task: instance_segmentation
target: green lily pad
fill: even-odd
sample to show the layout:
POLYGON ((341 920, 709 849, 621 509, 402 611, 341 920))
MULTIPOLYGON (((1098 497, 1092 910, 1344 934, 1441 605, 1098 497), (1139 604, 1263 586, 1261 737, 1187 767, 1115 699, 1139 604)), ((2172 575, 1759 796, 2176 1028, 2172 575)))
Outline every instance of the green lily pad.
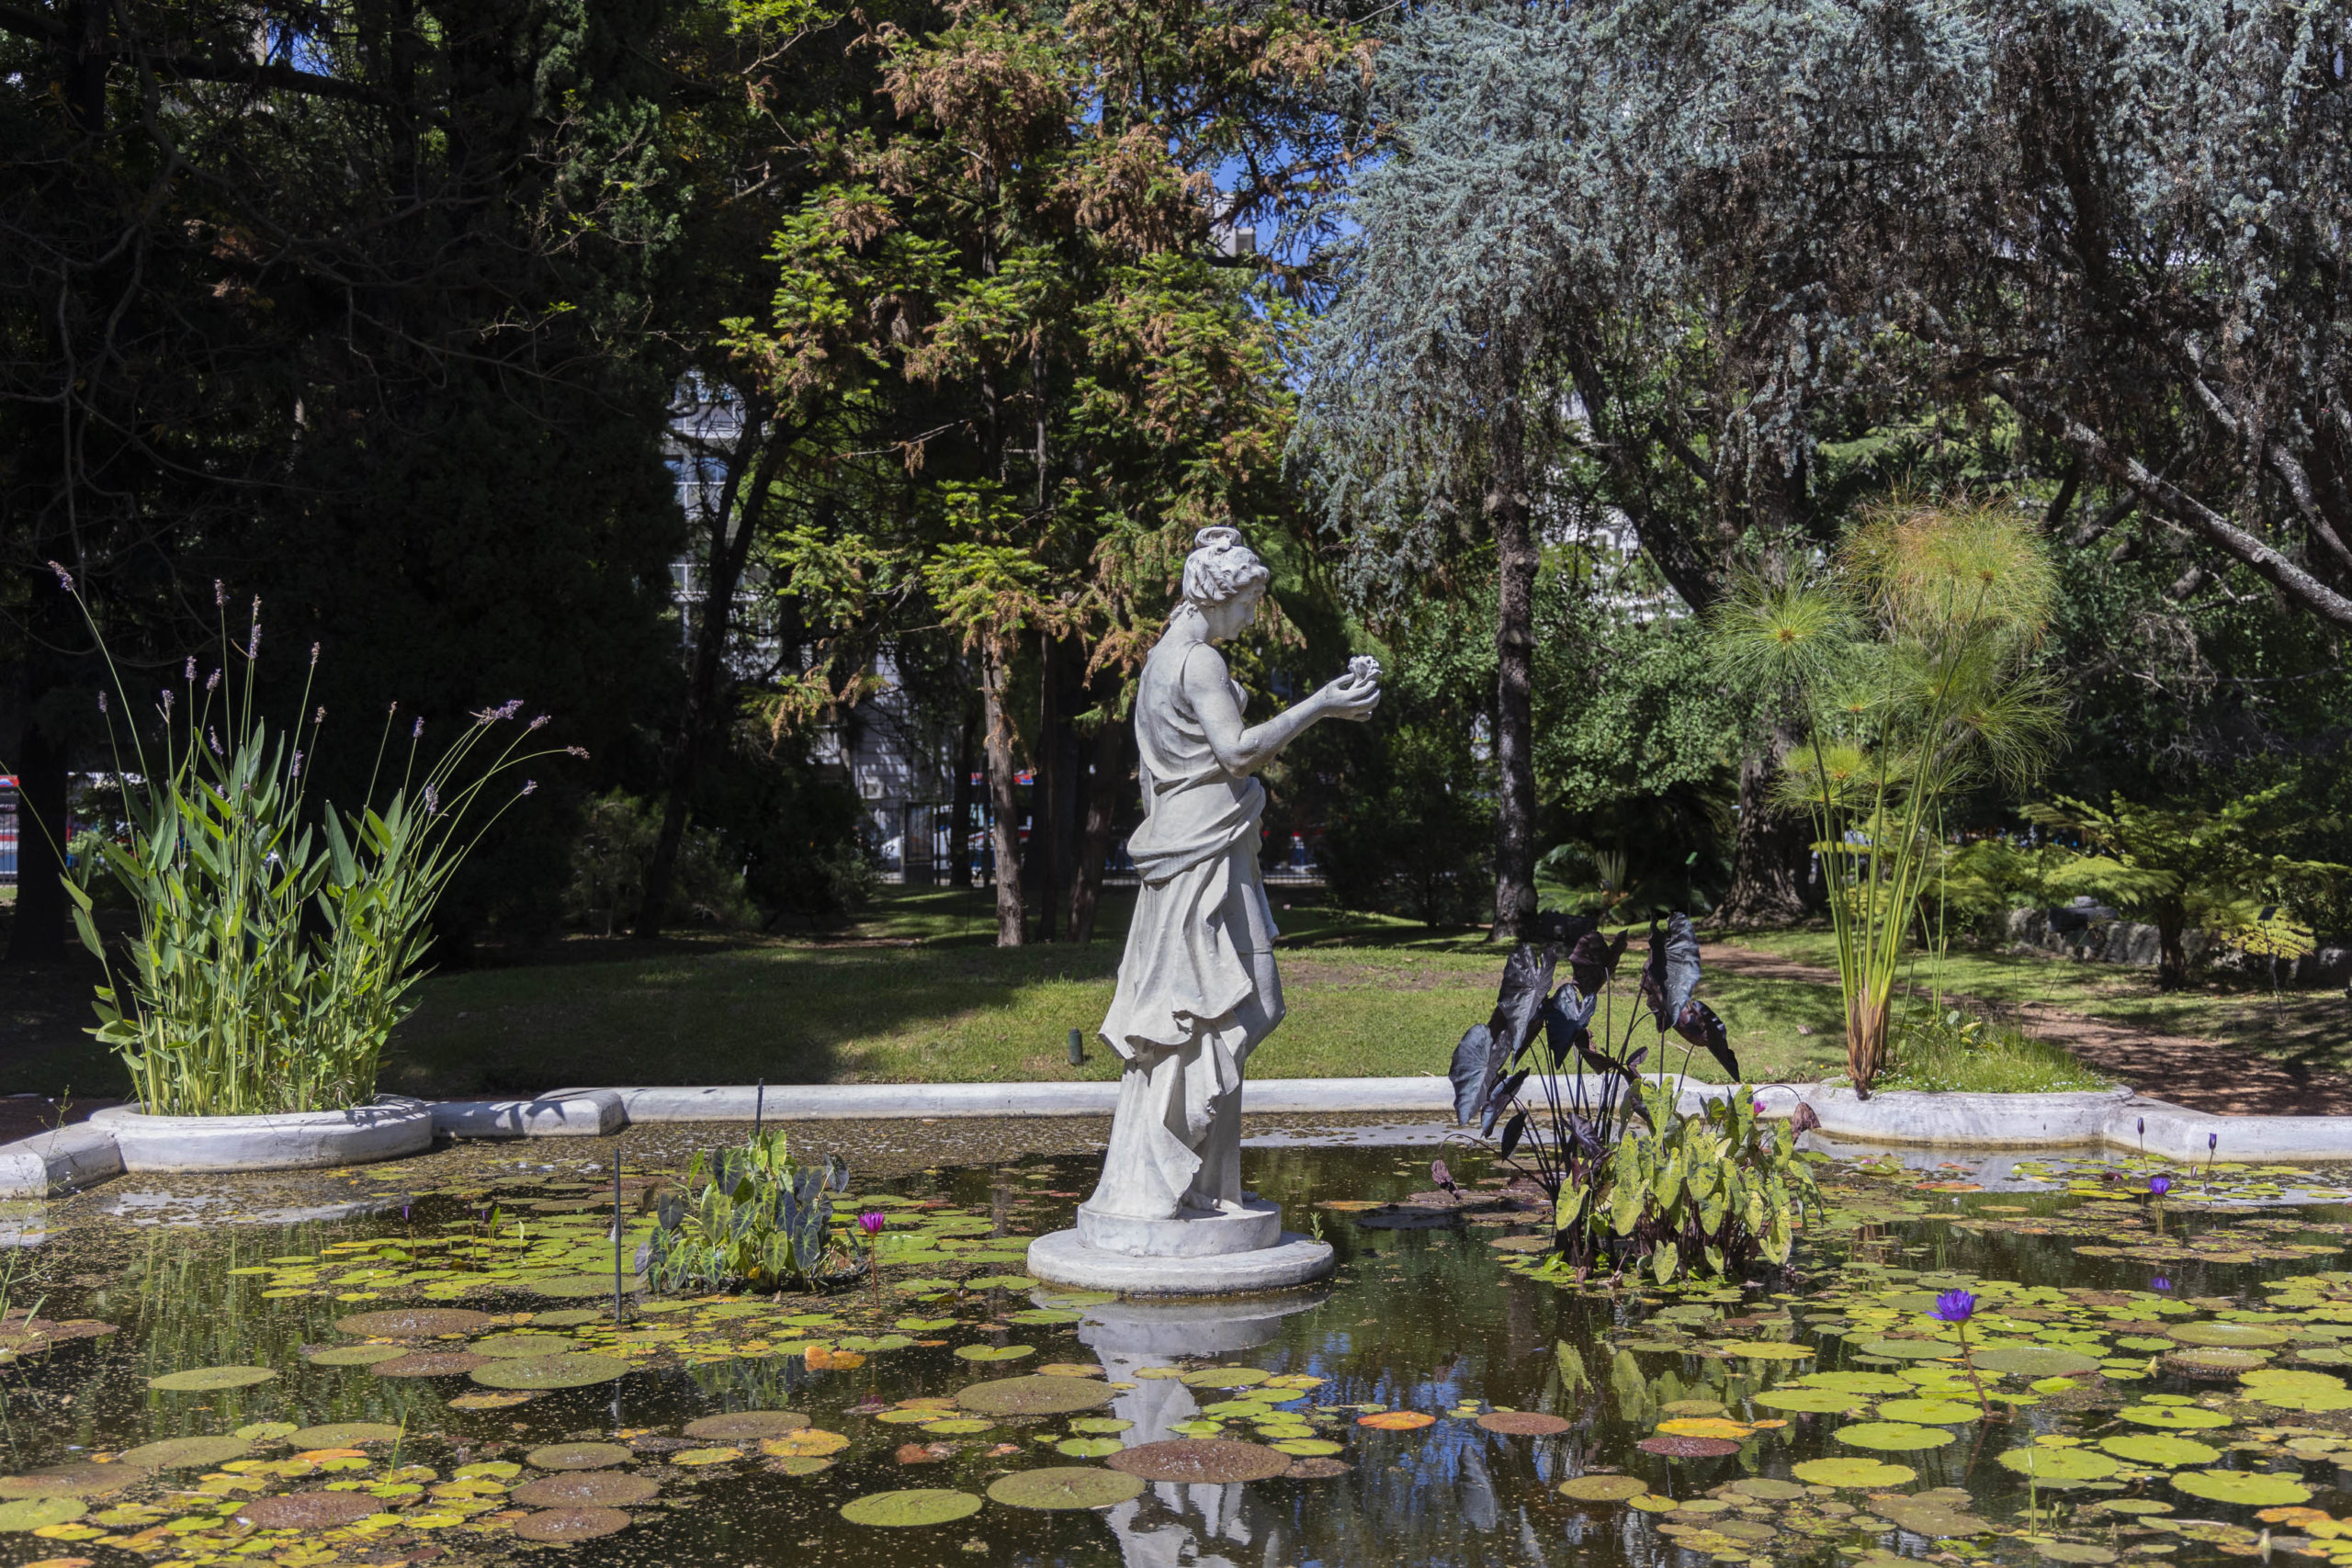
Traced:
POLYGON ((1607 1474, 1578 1476, 1559 1483, 1555 1490, 1561 1495, 1578 1501, 1623 1502, 1645 1494, 1648 1489, 1645 1483, 1634 1476, 1607 1474))
POLYGON ((261 1367, 230 1365, 177 1371, 149 1379, 148 1387, 171 1392, 208 1392, 250 1385, 277 1379, 277 1374, 273 1369, 261 1367))
POLYGON ((2037 1554, 2046 1559, 2063 1562, 2097 1565, 2111 1563, 2117 1561, 2117 1553, 2111 1550, 2092 1543, 2057 1540, 2042 1540, 2034 1544, 2037 1554))
POLYGON ((1134 1422, 1116 1417, 1079 1417, 1069 1422, 1071 1431, 1091 1434, 1115 1434, 1132 1429, 1134 1422))
POLYGON ((730 1441, 745 1441, 782 1436, 811 1426, 808 1416, 797 1412, 775 1410, 751 1410, 727 1413, 700 1418, 684 1426, 683 1435, 689 1438, 730 1441))
POLYGON ((618 1379, 633 1370, 629 1361, 583 1351, 556 1355, 501 1359, 485 1367, 478 1368, 469 1374, 472 1382, 490 1388, 526 1390, 549 1390, 588 1386, 618 1379))
POLYGON ((1080 1322, 1084 1315, 1079 1311, 1058 1308, 1034 1308, 1007 1314, 1005 1321, 1015 1324, 1033 1325, 1058 1325, 1080 1322))
POLYGON ((548 1327, 568 1327, 608 1321, 608 1314, 605 1311, 587 1309, 557 1309, 536 1314, 530 1320, 532 1325, 548 1327))
POLYGON ((2191 1405, 2164 1405, 2144 1404, 2126 1407, 2118 1413, 2120 1418, 2139 1425, 2171 1430, 2216 1429, 2233 1425, 2229 1418, 2218 1413, 2191 1405))
POLYGON ((2164 1332, 2179 1343, 2199 1347, 2234 1348, 2275 1348, 2289 1343, 2289 1335, 2256 1325, 2212 1321, 2168 1325, 2164 1332))
POLYGON ((323 1348, 311 1353, 308 1358, 311 1364, 322 1366, 367 1366, 401 1358, 412 1352, 409 1347, 381 1345, 363 1345, 323 1348))
POLYGON ((492 1336, 471 1341, 465 1348, 471 1353, 504 1359, 546 1357, 562 1354, 579 1349, 579 1342, 568 1337, 548 1334, 511 1333, 492 1336))
POLYGON ((953 1354, 967 1360, 989 1362, 1014 1360, 1026 1358, 1035 1354, 1035 1347, 1023 1345, 999 1346, 969 1345, 957 1348, 953 1354))
POLYGON ((2277 1408, 2312 1412, 2324 1412, 2352 1408, 2352 1390, 2348 1390, 2343 1379, 2328 1373, 2280 1369, 2263 1369, 2245 1371, 2239 1379, 2251 1399, 2277 1408))
POLYGON ((1865 1407, 1870 1402, 1860 1394, 1823 1388, 1781 1387, 1761 1392, 1752 1396, 1752 1403, 1769 1409, 1802 1413, 1838 1413, 1865 1407))
POLYGON ((234 1430, 233 1436, 253 1442, 268 1442, 288 1437, 299 1429, 295 1424, 284 1422, 260 1422, 240 1427, 234 1430))
POLYGON ((2099 1446, 2107 1451, 2132 1462, 2170 1469, 2211 1463, 2221 1458, 2221 1450, 2190 1439, 2157 1433, 2136 1433, 2103 1439, 2099 1446))
POLYGON ((1749 1359, 1770 1360, 1794 1360, 1810 1359, 1818 1353, 1810 1346, 1781 1341, 1716 1341, 1713 1348, 1736 1357, 1749 1359))
POLYGON ((2223 1470, 2191 1470, 2174 1473, 2168 1478, 2175 1488, 2188 1495, 2210 1500, 2261 1507, 2300 1505, 2309 1501, 2312 1494, 2294 1473, 2247 1472, 2223 1470))
POLYGON ((1302 1458, 1323 1457, 1338 1454, 1343 1450, 1343 1445, 1326 1439, 1304 1437, 1272 1441, 1269 1445, 1277 1451, 1302 1458))
POLYGON ((2238 1373, 2264 1367, 2272 1357, 2270 1351, 2226 1348, 2206 1348, 2174 1351, 2165 1357, 2165 1364, 2177 1370, 2193 1372, 2215 1372, 2238 1373))
POLYGON ((949 1416, 945 1418, 931 1420, 922 1424, 922 1429, 933 1435, 953 1436, 964 1436, 976 1435, 993 1429, 996 1423, 983 1418, 949 1416))
POLYGON ((322 1424, 295 1430, 288 1434, 288 1441, 298 1450, 353 1447, 370 1442, 390 1442, 400 1440, 404 1435, 402 1427, 388 1423, 361 1421, 322 1424))
POLYGON ((861 1496, 842 1506, 839 1513, 846 1521, 862 1526, 887 1528, 934 1526, 967 1517, 983 1506, 981 1497, 956 1490, 931 1488, 883 1492, 861 1496))
POLYGON ((2098 1358, 2077 1351, 2050 1347, 2004 1346, 1974 1353, 1973 1363, 1981 1371, 2016 1374, 2032 1378, 2075 1375, 2098 1371, 2099 1363, 2098 1358))
POLYGON ((1895 1359, 1935 1359, 1957 1356, 1960 1350, 1956 1345, 1940 1341, 1880 1339, 1867 1342, 1857 1348, 1860 1354, 1895 1359))
POLYGON ((1838 1441, 1848 1445, 1879 1451, 1917 1451, 1945 1446, 1956 1440, 1954 1434, 1940 1427, 1920 1426, 1896 1421, 1876 1421, 1860 1423, 1838 1428, 1834 1435, 1838 1441))
POLYGON ((620 1470, 596 1469, 559 1472, 540 1476, 515 1487, 510 1495, 513 1504, 536 1508, 566 1507, 623 1507, 650 1502, 659 1494, 659 1483, 650 1478, 620 1470))
POLYGON ((1858 1394, 1905 1394, 1913 1392, 1916 1385, 1897 1374, 1860 1371, 1840 1371, 1807 1374, 1797 1380, 1802 1386, 1858 1394))
POLYGON ((476 1334, 492 1325, 492 1315, 484 1312, 447 1308, 405 1308, 360 1314, 337 1320, 337 1331, 355 1337, 423 1337, 476 1334))
POLYGON ((68 1523, 85 1517, 88 1506, 79 1499, 61 1496, 49 1496, 0 1503, 0 1531, 23 1532, 68 1523))
POLYGON ((1875 1414, 1883 1420, 1928 1425, 1943 1425, 1978 1420, 1984 1414, 1983 1407, 1974 1402, 1953 1399, 1916 1398, 1885 1401, 1879 1405, 1875 1414))
POLYGON ((1115 1394, 1102 1380, 1062 1376, 1039 1375, 990 1381, 968 1386, 956 1393, 957 1404, 981 1415, 1000 1416, 1063 1415, 1109 1404, 1115 1394))
POLYGON ((1178 1381, 1192 1388, 1227 1389, 1252 1387, 1265 1383, 1272 1374, 1261 1369, 1239 1367, 1214 1367, 1182 1374, 1178 1381))
POLYGON ((1148 1484, 1139 1477, 1094 1466, 1045 1468, 1017 1472, 999 1478, 988 1487, 988 1499, 1007 1506, 1046 1510, 1080 1510, 1112 1506, 1140 1495, 1148 1484))
POLYGON ((1771 1478, 1745 1478, 1729 1483, 1728 1489, 1741 1495, 1764 1502, 1786 1502, 1804 1495, 1804 1488, 1797 1483, 1771 1478))
POLYGON ((2041 1481, 2083 1481, 2101 1479, 2115 1474, 2120 1467, 2119 1461, 2109 1455, 2087 1449, 2026 1446, 1999 1454, 1997 1462, 2013 1472, 2041 1481))
MULTIPOLYGON (((609 1298, 615 1293, 615 1278, 609 1271, 599 1274, 566 1275, 527 1281, 515 1281, 515 1288, 536 1294, 559 1299, 609 1298)), ((634 1292, 643 1288, 643 1277, 632 1274, 622 1276, 621 1286, 624 1292, 634 1292)))
POLYGON ((251 1452, 252 1444, 242 1438, 215 1436, 177 1438, 153 1442, 121 1452, 119 1461, 153 1470, 215 1467, 228 1461, 240 1458, 251 1452))
POLYGON ((1795 1478, 1811 1484, 1845 1488, 1885 1489, 1908 1483, 1917 1479, 1917 1472, 1908 1466, 1859 1458, 1827 1458, 1798 1462, 1791 1470, 1795 1478))
POLYGON ((1085 1459, 1103 1458, 1119 1451, 1125 1446, 1120 1438, 1113 1437, 1080 1437, 1063 1439, 1055 1445, 1056 1451, 1067 1457, 1085 1459))

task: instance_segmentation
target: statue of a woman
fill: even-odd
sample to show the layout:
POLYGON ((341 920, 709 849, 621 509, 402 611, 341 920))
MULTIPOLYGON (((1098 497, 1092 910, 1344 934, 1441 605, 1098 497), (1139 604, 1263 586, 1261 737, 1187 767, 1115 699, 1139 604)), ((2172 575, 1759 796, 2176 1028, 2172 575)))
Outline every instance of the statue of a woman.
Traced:
POLYGON ((1101 1214, 1158 1221, 1239 1211, 1238 1150, 1243 1064, 1284 1014, 1272 942, 1277 934, 1260 879, 1259 844, 1265 790, 1253 775, 1306 727, 1327 716, 1363 721, 1378 705, 1377 665, 1360 658, 1344 676, 1265 723, 1244 728, 1242 693, 1216 647, 1250 625, 1265 592, 1270 571, 1231 527, 1201 529, 1182 576, 1183 601, 1145 663, 1134 708, 1146 818, 1127 844, 1141 881, 1113 1002, 1100 1032, 1125 1064, 1102 1178, 1087 1207, 1101 1214))

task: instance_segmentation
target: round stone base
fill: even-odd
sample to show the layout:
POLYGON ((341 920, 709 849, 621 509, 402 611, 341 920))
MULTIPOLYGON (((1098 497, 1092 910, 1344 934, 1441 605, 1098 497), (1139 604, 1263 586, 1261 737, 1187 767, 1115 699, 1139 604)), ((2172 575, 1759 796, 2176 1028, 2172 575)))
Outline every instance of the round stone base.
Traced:
POLYGON ((88 1122, 114 1136, 123 1169, 131 1172, 194 1172, 329 1168, 392 1158, 430 1149, 435 1136, 432 1107, 420 1100, 386 1095, 371 1105, 333 1111, 208 1116, 147 1115, 134 1104, 99 1110, 88 1122))
POLYGON ((1191 1214, 1174 1219, 1145 1219, 1102 1213, 1082 1204, 1077 1212, 1075 1231, 1080 1244, 1091 1250, 1129 1256, 1164 1258, 1192 1258, 1262 1250, 1277 1246, 1281 1234, 1281 1207, 1261 1200, 1245 1199, 1238 1212, 1191 1214))
POLYGON ((1182 1258, 1132 1256, 1087 1247, 1074 1229, 1037 1237, 1027 1250, 1026 1271, 1039 1280, 1065 1286, 1114 1292, 1131 1296, 1226 1295, 1281 1290, 1321 1279, 1334 1270, 1335 1256, 1331 1246, 1299 1233, 1280 1232, 1273 1245, 1250 1251, 1182 1258))

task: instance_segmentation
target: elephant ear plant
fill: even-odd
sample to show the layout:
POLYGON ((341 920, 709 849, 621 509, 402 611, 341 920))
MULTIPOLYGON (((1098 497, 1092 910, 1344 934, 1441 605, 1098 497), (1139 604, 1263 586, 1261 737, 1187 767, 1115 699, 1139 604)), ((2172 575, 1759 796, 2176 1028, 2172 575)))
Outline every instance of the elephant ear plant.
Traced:
POLYGON ((1809 1166, 1795 1146, 1791 1122, 1765 1122, 1754 1090, 1744 1083, 1723 1021, 1695 994, 1702 976, 1697 941, 1687 916, 1678 913, 1652 928, 1637 987, 1644 1008, 1629 1008, 1621 1032, 1614 1015, 1614 979, 1629 939, 1605 939, 1589 918, 1562 919, 1551 942, 1521 944, 1508 960, 1494 1014, 1467 1032, 1454 1051, 1452 1074, 1457 1120, 1497 1140, 1498 1155, 1534 1179, 1553 1203, 1555 1252, 1548 1269, 1582 1278, 1597 1268, 1645 1268, 1661 1285, 1684 1273, 1736 1276, 1759 1258, 1785 1264, 1804 1210, 1820 1204, 1809 1166), (1702 1048, 1736 1081, 1734 1090, 1685 1115, 1679 1103, 1690 1056, 1702 1048), (1652 1046, 1634 1042, 1646 1021, 1664 1052, 1669 1032, 1685 1042, 1681 1071, 1644 1075, 1652 1046), (1569 977, 1554 990, 1563 948, 1569 977))
POLYGON ((832 1227, 834 1197, 847 1189, 848 1167, 831 1156, 820 1166, 795 1166, 785 1132, 756 1134, 742 1146, 695 1155, 686 1177, 687 1196, 667 1196, 658 1211, 658 1230, 639 1254, 637 1266, 657 1290, 721 1290, 740 1285, 760 1290, 814 1286, 852 1258, 837 1241, 832 1227))
POLYGON ((413 1009, 406 995, 424 975, 433 906, 483 830, 536 784, 492 791, 500 775, 548 751, 523 750, 544 717, 511 727, 520 702, 481 712, 435 761, 423 758, 424 721, 410 726, 404 757, 396 752, 389 713, 366 801, 357 811, 311 810, 306 789, 325 713, 310 707, 308 676, 294 724, 277 729, 255 712, 254 674, 261 639, 258 600, 242 646, 231 641, 223 614, 219 662, 200 682, 193 657, 142 720, 109 656, 107 665, 122 712, 107 710, 126 820, 118 836, 83 835, 81 876, 111 878, 137 913, 126 976, 96 928, 89 888, 67 882, 81 940, 107 968, 93 1033, 122 1059, 142 1109, 153 1114, 222 1115, 339 1110, 373 1099, 381 1053, 393 1028, 413 1009), (377 801, 390 762, 398 771, 388 798, 377 801))

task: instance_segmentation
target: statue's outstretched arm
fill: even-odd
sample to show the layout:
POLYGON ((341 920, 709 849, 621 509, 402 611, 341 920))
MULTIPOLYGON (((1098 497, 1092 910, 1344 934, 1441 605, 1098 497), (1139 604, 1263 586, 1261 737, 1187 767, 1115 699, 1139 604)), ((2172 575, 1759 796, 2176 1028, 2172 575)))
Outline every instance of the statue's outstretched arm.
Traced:
POLYGON ((1187 695, 1202 723, 1208 742, 1221 767, 1237 777, 1253 774, 1272 760, 1294 737, 1322 717, 1339 717, 1357 721, 1367 719, 1378 705, 1380 695, 1376 675, 1353 670, 1260 725, 1245 728, 1224 659, 1211 646, 1186 660, 1182 676, 1187 695))

